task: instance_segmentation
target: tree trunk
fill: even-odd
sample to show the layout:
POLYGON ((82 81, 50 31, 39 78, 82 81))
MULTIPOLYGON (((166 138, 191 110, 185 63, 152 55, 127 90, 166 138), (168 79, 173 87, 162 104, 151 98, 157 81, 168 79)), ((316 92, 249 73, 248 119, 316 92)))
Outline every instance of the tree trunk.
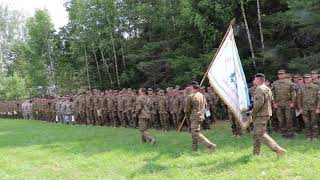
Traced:
POLYGON ((260 2, 261 1, 257 0, 257 8, 258 20, 260 35, 261 40, 262 54, 262 63, 264 66, 264 52, 265 48, 264 43, 264 38, 262 29, 261 16, 260 2))
POLYGON ((94 47, 92 45, 92 50, 94 54, 96 64, 98 73, 98 75, 100 83, 101 85, 102 82, 100 70, 99 64, 97 58, 94 47))
POLYGON ((126 69, 126 65, 124 53, 124 49, 123 48, 121 44, 121 46, 122 59, 123 63, 124 69, 126 69))
POLYGON ((253 64, 255 71, 256 69, 256 65, 254 52, 253 48, 252 41, 250 33, 249 28, 247 21, 245 12, 244 7, 243 0, 240 1, 241 5, 242 14, 243 16, 245 25, 248 38, 250 48, 253 64))
POLYGON ((89 70, 87 56, 86 48, 84 48, 84 50, 85 56, 84 56, 86 64, 87 78, 89 90, 91 90, 91 86, 89 74, 89 70))
POLYGON ((120 82, 119 77, 118 66, 116 53, 114 40, 113 37, 113 27, 112 29, 111 24, 108 16, 107 15, 107 19, 110 31, 110 36, 113 50, 114 60, 116 73, 117 83, 118 87, 120 87, 120 82))
POLYGON ((110 83, 111 86, 113 86, 113 82, 111 76, 107 62, 104 55, 103 50, 99 47, 100 52, 101 54, 102 60, 106 68, 106 70, 110 83))
POLYGON ((50 78, 49 76, 50 80, 49 78, 50 83, 52 83, 54 87, 53 92, 54 90, 54 94, 52 95, 57 95, 57 89, 56 85, 57 86, 55 74, 54 70, 54 66, 52 58, 50 54, 50 50, 49 41, 47 43, 47 49, 49 62, 50 64, 49 68, 50 78))

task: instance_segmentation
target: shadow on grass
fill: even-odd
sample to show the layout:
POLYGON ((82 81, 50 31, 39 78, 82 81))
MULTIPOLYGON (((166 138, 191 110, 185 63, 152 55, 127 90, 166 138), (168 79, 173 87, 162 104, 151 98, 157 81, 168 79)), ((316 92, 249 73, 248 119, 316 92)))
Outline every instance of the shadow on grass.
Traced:
POLYGON ((152 174, 161 173, 159 172, 165 171, 169 168, 166 166, 161 165, 157 164, 157 159, 158 161, 161 157, 161 155, 160 154, 151 158, 145 159, 146 163, 143 167, 129 175, 128 178, 132 179, 141 175, 152 174))

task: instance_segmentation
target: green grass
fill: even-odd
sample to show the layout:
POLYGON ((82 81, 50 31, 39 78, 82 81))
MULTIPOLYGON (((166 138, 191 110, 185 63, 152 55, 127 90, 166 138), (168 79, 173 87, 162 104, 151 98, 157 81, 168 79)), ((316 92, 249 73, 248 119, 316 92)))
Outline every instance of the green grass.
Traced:
POLYGON ((279 135, 271 134, 279 144, 288 149, 288 155, 280 160, 275 154, 263 146, 260 157, 252 157, 252 135, 248 134, 239 139, 232 138, 229 123, 221 123, 205 134, 211 140, 218 145, 218 149, 212 154, 208 153, 205 146, 201 145, 198 153, 191 152, 191 136, 187 133, 178 134, 174 132, 164 133, 150 129, 150 133, 156 137, 158 141, 156 145, 140 144, 140 136, 138 130, 131 129, 65 125, 34 121, 10 120, 0 120, 0 179, 268 179, 319 179, 320 173, 320 141, 312 142, 304 140, 302 134, 293 140, 282 139, 279 135))

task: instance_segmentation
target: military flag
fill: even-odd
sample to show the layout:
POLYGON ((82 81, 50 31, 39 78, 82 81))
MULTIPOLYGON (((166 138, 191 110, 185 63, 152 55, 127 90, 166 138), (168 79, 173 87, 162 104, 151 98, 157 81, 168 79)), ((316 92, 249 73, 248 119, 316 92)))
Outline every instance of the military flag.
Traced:
POLYGON ((252 120, 246 116, 246 113, 249 109, 250 105, 250 101, 247 84, 238 52, 234 36, 234 32, 231 24, 226 34, 208 69, 206 74, 212 87, 221 98, 224 102, 231 110, 238 121, 242 128, 247 128, 250 124, 252 120))

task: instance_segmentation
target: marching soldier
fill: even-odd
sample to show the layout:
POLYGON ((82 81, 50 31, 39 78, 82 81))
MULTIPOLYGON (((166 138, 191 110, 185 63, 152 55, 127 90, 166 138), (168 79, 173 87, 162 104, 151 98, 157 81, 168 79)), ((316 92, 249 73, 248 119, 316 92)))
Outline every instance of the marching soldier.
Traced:
POLYGON ((254 125, 253 136, 254 145, 253 150, 253 155, 258 155, 260 154, 260 150, 261 144, 262 143, 268 146, 272 151, 276 152, 278 156, 282 156, 286 154, 287 151, 278 145, 267 133, 267 124, 270 119, 272 115, 272 107, 271 102, 272 104, 273 98, 272 92, 265 84, 265 75, 261 73, 259 73, 255 75, 254 83, 256 87, 256 89, 254 93, 254 105, 251 113, 254 121, 253 124, 254 125))
POLYGON ((186 114, 187 118, 190 117, 191 124, 192 144, 192 149, 193 151, 197 151, 198 147, 198 141, 202 142, 203 143, 207 146, 209 150, 213 151, 216 147, 216 145, 214 144, 204 136, 201 132, 201 124, 204 119, 204 111, 206 108, 206 104, 207 106, 206 100, 204 96, 200 91, 201 91, 199 84, 195 81, 193 81, 190 85, 192 89, 190 89, 192 93, 189 97, 186 106, 186 114))
POLYGON ((150 114, 152 103, 151 98, 146 95, 146 91, 144 88, 140 88, 139 91, 139 95, 136 100, 135 113, 135 117, 138 117, 139 121, 138 120, 139 128, 139 129, 141 133, 141 142, 143 143, 147 142, 151 144, 154 144, 156 141, 156 139, 148 133, 148 121, 150 121, 151 117, 151 112, 150 114))

